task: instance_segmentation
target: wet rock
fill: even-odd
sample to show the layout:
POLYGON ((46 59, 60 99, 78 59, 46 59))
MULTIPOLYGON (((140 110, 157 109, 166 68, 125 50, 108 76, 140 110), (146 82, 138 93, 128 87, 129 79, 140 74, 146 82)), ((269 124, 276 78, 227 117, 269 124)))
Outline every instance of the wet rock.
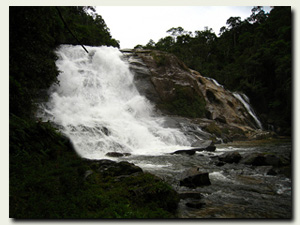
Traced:
POLYGON ((283 165, 283 163, 281 159, 274 155, 267 155, 266 154, 265 159, 266 164, 271 165, 275 167, 279 167, 283 165))
POLYGON ((205 203, 199 202, 187 202, 185 205, 188 207, 192 208, 199 209, 203 208, 205 205, 205 203))
POLYGON ((193 150, 200 152, 201 151, 205 151, 212 152, 216 150, 216 146, 212 145, 210 146, 209 146, 205 148, 193 148, 193 150))
POLYGON ((104 127, 102 127, 101 130, 106 136, 109 136, 111 133, 108 128, 104 127))
POLYGON ((203 195, 201 193, 195 192, 181 192, 183 193, 179 193, 180 200, 181 199, 186 199, 190 198, 195 199, 199 199, 203 198, 203 195))
POLYGON ((207 172, 203 173, 199 172, 199 168, 192 168, 184 173, 183 176, 184 178, 180 180, 180 186, 184 186, 192 188, 195 188, 200 186, 204 186, 211 185, 210 178, 209 180, 209 175, 207 172))
POLYGON ((172 153, 170 154, 181 154, 194 155, 195 154, 195 150, 178 150, 172 153))
POLYGON ((111 160, 103 159, 101 160, 87 160, 87 162, 89 162, 91 169, 98 173, 102 173, 103 176, 115 176, 128 175, 139 172, 143 172, 143 170, 139 167, 133 164, 126 161, 116 162, 111 160))
POLYGON ((215 165, 219 167, 224 166, 226 164, 223 162, 219 162, 221 161, 217 162, 216 163, 215 165))
POLYGON ((277 173, 272 167, 267 173, 267 175, 272 175, 273 176, 277 175, 277 173))
POLYGON ((213 143, 211 140, 197 140, 196 142, 192 143, 191 147, 206 148, 214 144, 213 143))
POLYGON ((276 167, 280 167, 284 165, 283 161, 277 156, 272 154, 255 153, 253 154, 248 155, 240 162, 248 165, 259 166, 268 166, 268 165, 276 167))
POLYGON ((279 174, 282 174, 287 177, 290 178, 291 178, 292 174, 292 172, 291 165, 287 166, 284 166, 277 170, 278 175, 279 174))
POLYGON ((242 158, 240 154, 236 151, 232 152, 225 153, 218 157, 219 161, 225 162, 228 163, 238 163, 241 159, 242 158))
POLYGON ((263 154, 257 153, 253 153, 255 154, 246 155, 241 161, 241 163, 248 165, 259 166, 264 166, 268 165, 265 160, 265 158, 263 154))
POLYGON ((109 152, 105 155, 111 157, 117 157, 130 156, 131 154, 130 153, 126 153, 114 152, 109 152))

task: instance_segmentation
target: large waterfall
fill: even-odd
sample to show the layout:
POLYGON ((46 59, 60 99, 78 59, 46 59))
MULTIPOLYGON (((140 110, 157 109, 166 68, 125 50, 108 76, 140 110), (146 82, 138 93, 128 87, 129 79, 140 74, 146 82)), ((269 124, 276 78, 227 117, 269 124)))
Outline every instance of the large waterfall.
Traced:
POLYGON ((144 97, 139 94, 133 82, 133 74, 130 72, 128 64, 122 60, 122 54, 118 49, 110 47, 88 47, 89 55, 79 46, 75 46, 63 45, 56 51, 59 58, 56 63, 60 73, 58 77, 59 83, 54 85, 50 88, 50 100, 41 107, 39 118, 40 117, 45 121, 54 122, 61 130, 66 135, 71 139, 78 154, 83 157, 95 159, 104 157, 107 152, 117 151, 118 152, 128 152, 135 155, 142 154, 154 155, 172 151, 185 146, 191 146, 184 134, 177 130, 163 127, 164 119, 155 115, 152 104, 144 97))

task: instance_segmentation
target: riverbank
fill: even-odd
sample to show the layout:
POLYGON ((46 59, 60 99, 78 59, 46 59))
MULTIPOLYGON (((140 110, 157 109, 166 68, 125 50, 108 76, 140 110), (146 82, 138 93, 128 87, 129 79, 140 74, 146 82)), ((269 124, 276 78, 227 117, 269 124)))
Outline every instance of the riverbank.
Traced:
POLYGON ((140 168, 127 162, 115 162, 110 160, 94 161, 82 159, 76 153, 67 138, 62 136, 47 123, 23 120, 13 116, 11 126, 12 130, 10 152, 10 173, 9 208, 10 218, 21 219, 84 219, 98 218, 102 219, 109 218, 175 218, 176 210, 179 199, 177 194, 170 186, 154 175, 145 172, 140 168))

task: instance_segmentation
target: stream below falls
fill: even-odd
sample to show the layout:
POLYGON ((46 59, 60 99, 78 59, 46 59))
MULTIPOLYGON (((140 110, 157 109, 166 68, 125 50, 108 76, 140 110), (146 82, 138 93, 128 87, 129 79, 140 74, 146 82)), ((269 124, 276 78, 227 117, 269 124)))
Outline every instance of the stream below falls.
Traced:
POLYGON ((133 155, 119 160, 126 160, 142 168, 145 172, 149 172, 158 176, 173 186, 178 193, 193 193, 190 198, 185 198, 180 200, 178 212, 180 218, 292 218, 292 180, 283 174, 271 175, 267 175, 267 171, 270 170, 271 166, 253 166, 240 163, 227 163, 222 166, 217 166, 218 156, 226 152, 233 151, 239 152, 242 157, 250 153, 272 153, 282 157, 288 157, 292 151, 292 146, 290 142, 279 143, 258 144, 254 144, 250 142, 246 142, 239 145, 231 143, 217 145, 216 152, 198 152, 194 155, 175 155, 167 154, 151 156, 149 155, 133 155), (193 188, 178 185, 184 171, 197 166, 201 172, 208 172, 211 185, 193 188))

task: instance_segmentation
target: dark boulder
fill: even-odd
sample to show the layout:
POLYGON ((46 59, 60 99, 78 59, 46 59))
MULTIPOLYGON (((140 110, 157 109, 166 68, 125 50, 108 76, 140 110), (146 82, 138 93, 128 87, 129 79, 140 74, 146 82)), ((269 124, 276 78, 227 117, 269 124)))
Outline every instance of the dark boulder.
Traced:
POLYGON ((126 153, 114 152, 109 152, 105 155, 111 157, 117 157, 130 156, 131 154, 130 153, 126 153))
POLYGON ((203 208, 205 205, 205 203, 199 202, 187 202, 185 205, 188 207, 192 208, 199 209, 203 208))
POLYGON ((266 154, 265 159, 266 164, 271 165, 275 167, 279 167, 283 165, 283 163, 281 159, 276 156, 272 154, 268 155, 267 156, 266 154))
POLYGON ((269 166, 280 167, 284 165, 283 161, 277 156, 273 154, 253 153, 255 154, 250 154, 246 156, 245 156, 243 160, 241 160, 241 163, 254 166, 269 166))
POLYGON ((214 143, 210 140, 198 140, 191 145, 193 148, 194 146, 193 150, 198 151, 207 151, 212 152, 216 150, 216 146, 214 146, 214 143))
POLYGON ((272 175, 273 176, 277 175, 277 172, 272 168, 268 170, 270 171, 267 172, 267 175, 272 175))
POLYGON ((240 154, 238 152, 234 151, 235 152, 231 152, 225 153, 218 157, 219 161, 225 162, 228 163, 238 163, 241 159, 242 158, 240 154))
POLYGON ((199 168, 192 168, 184 173, 183 175, 183 179, 180 180, 180 186, 184 186, 192 188, 195 188, 200 186, 204 186, 211 185, 210 178, 209 180, 209 175, 207 172, 203 173, 199 172, 199 168))
POLYGON ((126 161, 116 162, 111 160, 103 159, 101 160, 87 160, 87 161, 89 164, 91 169, 98 173, 102 173, 103 176, 113 176, 130 175, 134 173, 141 172, 143 172, 143 170, 139 167, 133 164, 126 161))
POLYGON ((172 153, 170 154, 181 154, 194 155, 195 154, 195 150, 178 150, 172 153))

